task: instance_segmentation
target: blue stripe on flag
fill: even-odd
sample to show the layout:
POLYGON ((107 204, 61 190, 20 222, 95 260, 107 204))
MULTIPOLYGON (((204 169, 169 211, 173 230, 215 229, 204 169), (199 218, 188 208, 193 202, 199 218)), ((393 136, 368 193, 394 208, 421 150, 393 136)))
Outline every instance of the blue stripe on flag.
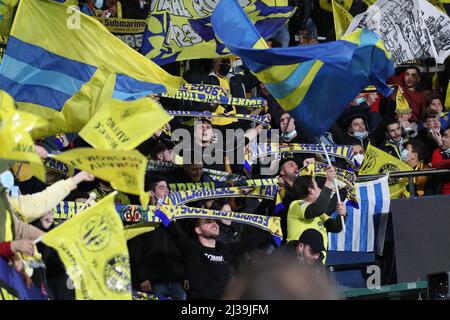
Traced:
POLYGON ((353 207, 347 207, 347 220, 351 222, 351 223, 346 224, 345 241, 345 250, 343 251, 352 251, 353 235, 353 219, 354 211, 353 207))
POLYGON ((114 89, 113 98, 123 100, 134 100, 145 96, 149 94, 161 93, 167 91, 165 87, 162 84, 152 83, 141 81, 138 80, 123 74, 117 74, 116 79, 115 87, 114 89))
POLYGON ((367 186, 362 186, 359 190, 361 200, 360 211, 361 218, 360 223, 360 246, 359 251, 365 252, 367 249, 368 222, 369 210, 368 193, 367 186))
POLYGON ((308 73, 315 62, 314 60, 310 60, 299 65, 295 70, 288 78, 281 82, 274 84, 264 84, 275 98, 283 98, 287 96, 300 85, 308 73))
POLYGON ((0 73, 0 89, 2 89, 9 93, 15 100, 17 102, 25 102, 32 103, 43 106, 48 107, 60 111, 65 103, 71 96, 67 95, 63 93, 50 88, 39 86, 34 85, 30 86, 26 85, 24 86, 3 76, 0 73))
MULTIPOLYGON (((12 36, 8 40, 8 46, 5 54, 11 57, 33 66, 38 69, 53 71, 65 74, 78 80, 86 82, 89 81, 92 76, 95 72, 97 68, 94 66, 66 58, 48 51, 40 47, 22 41, 12 36)), ((0 67, 0 73, 2 73, 2 67, 0 67)))
POLYGON ((44 70, 36 68, 33 66, 15 59, 15 58, 6 55, 3 60, 2 65, 1 74, 7 78, 22 85, 29 86, 41 86, 56 90, 71 96, 77 92, 85 82, 72 77, 60 72, 44 70))
POLYGON ((59 111, 61 111, 66 101, 82 88, 84 84, 89 81, 96 70, 96 67, 57 55, 37 46, 22 41, 12 36, 10 36, 6 52, 2 63, 0 66, 0 88, 6 91, 18 102, 25 102, 43 106, 59 111))
POLYGON ((383 205, 383 204, 382 184, 378 183, 374 185, 375 197, 374 217, 373 215, 374 222, 374 233, 376 236, 378 231, 383 205))

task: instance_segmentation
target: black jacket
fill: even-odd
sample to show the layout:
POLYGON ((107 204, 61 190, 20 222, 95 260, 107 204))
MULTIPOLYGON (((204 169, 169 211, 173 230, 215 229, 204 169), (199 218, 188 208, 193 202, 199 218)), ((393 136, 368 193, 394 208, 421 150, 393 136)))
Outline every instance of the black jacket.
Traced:
POLYGON ((187 274, 190 286, 188 293, 188 299, 200 299, 204 300, 209 299, 217 300, 222 298, 223 293, 230 276, 230 266, 237 263, 241 256, 260 245, 270 242, 272 238, 269 233, 260 230, 247 236, 239 242, 224 244, 220 242, 216 242, 215 248, 211 248, 203 246, 196 240, 189 238, 178 222, 173 222, 168 225, 168 230, 177 245, 184 255, 186 260, 186 264, 187 274))
POLYGON ((139 289, 139 284, 146 280, 150 280, 151 283, 166 282, 180 282, 186 279, 184 263, 184 258, 182 254, 171 238, 166 229, 160 227, 153 231, 145 233, 129 240, 128 246, 130 257, 132 277, 133 286, 139 289))

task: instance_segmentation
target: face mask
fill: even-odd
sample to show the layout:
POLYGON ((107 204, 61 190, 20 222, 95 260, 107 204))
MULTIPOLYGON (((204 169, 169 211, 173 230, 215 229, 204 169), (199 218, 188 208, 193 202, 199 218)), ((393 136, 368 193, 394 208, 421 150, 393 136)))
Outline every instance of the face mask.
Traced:
POLYGON ((403 149, 405 150, 402 150, 401 155, 401 159, 403 162, 407 162, 409 159, 409 153, 407 149, 403 149))
POLYGON ((8 170, 0 174, 0 182, 3 186, 5 189, 10 190, 14 185, 14 177, 12 173, 8 170))
POLYGON ((364 155, 362 154, 358 154, 360 153, 356 154, 354 157, 354 160, 359 164, 357 165, 362 165, 364 159, 364 155))
POLYGON ((289 133, 284 133, 282 134, 282 138, 285 140, 289 140, 293 138, 297 135, 297 131, 295 130, 294 130, 289 133))
POLYGON ((361 97, 356 99, 355 100, 356 104, 358 105, 362 103, 366 102, 366 99, 361 97))
POLYGON ((358 132, 354 132, 353 136, 354 136, 362 140, 363 139, 367 137, 368 135, 368 131, 361 132, 357 131, 358 132))
POLYGON ((102 0, 96 0, 95 3, 95 7, 101 9, 103 6, 104 1, 102 0))
POLYGON ((226 76, 228 73, 230 69, 230 64, 226 63, 221 63, 219 66, 218 73, 223 76, 226 76))
POLYGON ((450 148, 448 148, 442 152, 445 152, 443 153, 450 154, 450 148))

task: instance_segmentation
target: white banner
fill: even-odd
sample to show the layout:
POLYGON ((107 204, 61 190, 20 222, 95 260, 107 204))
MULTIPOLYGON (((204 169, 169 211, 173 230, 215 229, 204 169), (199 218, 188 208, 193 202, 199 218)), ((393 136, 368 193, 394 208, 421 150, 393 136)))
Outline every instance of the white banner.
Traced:
POLYGON ((356 15, 345 34, 348 34, 358 27, 365 27, 373 31, 382 37, 384 43, 395 65, 397 65, 420 59, 435 58, 437 63, 443 63, 446 57, 450 55, 450 18, 431 4, 425 0, 379 0, 368 8, 366 12, 356 15))

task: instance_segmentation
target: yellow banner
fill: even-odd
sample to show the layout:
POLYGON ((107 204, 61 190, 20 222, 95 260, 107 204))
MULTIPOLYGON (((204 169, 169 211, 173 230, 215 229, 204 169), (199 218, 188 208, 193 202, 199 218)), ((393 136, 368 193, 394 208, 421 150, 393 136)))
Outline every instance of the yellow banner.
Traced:
POLYGON ((119 150, 106 150, 87 148, 77 148, 57 155, 53 155, 52 157, 80 170, 84 170, 91 173, 99 178, 110 182, 113 188, 126 193, 140 195, 141 202, 143 206, 147 206, 149 200, 149 196, 144 190, 144 179, 148 160, 142 154, 136 150, 125 151, 119 150))
MULTIPOLYGON (((248 151, 245 155, 245 159, 251 162, 261 157, 270 155, 274 155, 285 152, 292 153, 303 153, 322 154, 326 154, 322 146, 318 144, 304 144, 292 143, 288 144, 268 143, 250 143, 248 151)), ((354 165, 354 156, 353 151, 351 146, 345 145, 326 145, 325 148, 328 154, 331 156, 339 157, 344 159, 351 164, 354 165)))
POLYGON ((71 177, 75 175, 75 174, 80 171, 70 166, 65 163, 52 158, 46 158, 44 161, 44 165, 46 169, 53 171, 66 176, 71 177))
MULTIPOLYGON (((215 210, 204 209, 181 206, 163 205, 161 208, 170 213, 173 219, 184 218, 195 218, 210 217, 216 219, 226 219, 241 223, 245 223, 269 231, 278 236, 282 236, 281 231, 279 230, 280 217, 272 217, 254 214, 231 212, 228 213, 215 210)), ((121 205, 115 204, 116 215, 126 224, 125 230, 126 238, 129 239, 142 233, 152 231, 162 221, 154 214, 158 207, 152 206, 148 206, 146 210, 143 207, 134 205, 121 205)), ((83 204, 74 202, 62 202, 52 210, 56 219, 62 221, 73 218, 80 210, 83 204)))
POLYGON ((150 137, 173 118, 152 98, 147 97, 132 101, 110 100, 104 103, 79 133, 80 136, 95 148, 105 149, 132 150, 150 137))
POLYGON ((180 205, 199 200, 238 197, 251 197, 264 199, 275 200, 277 195, 278 189, 277 184, 272 184, 274 185, 245 187, 236 187, 212 189, 204 189, 172 192, 164 199, 164 203, 171 205, 180 205))
POLYGON ((169 220, 174 220, 184 218, 202 218, 223 219, 253 225, 261 229, 268 231, 273 235, 282 239, 283 236, 280 224, 280 217, 266 216, 255 214, 244 213, 228 212, 182 206, 162 206, 160 209, 169 220))
MULTIPOLYGON (((211 182, 199 182, 197 183, 177 183, 169 184, 169 187, 172 192, 185 191, 195 189, 216 188, 223 185, 223 183, 211 182)), ((246 186, 250 187, 255 186, 262 186, 277 185, 277 179, 256 179, 254 180, 245 180, 236 182, 238 186, 246 186)))
MULTIPOLYGON (((147 29, 144 34, 142 52, 145 56, 159 64, 165 64, 177 61, 192 59, 225 57, 231 55, 230 51, 215 37, 210 18, 218 1, 200 0, 193 1, 181 0, 156 0, 151 2, 150 14, 147 20, 147 29)), ((242 7, 263 37, 274 33, 290 18, 295 11, 295 7, 283 5, 286 1, 280 2, 276 7, 259 0, 241 1, 242 7)))
POLYGON ((337 40, 341 39, 344 34, 348 28, 353 18, 351 14, 335 0, 332 0, 332 4, 333 14, 334 23, 336 39, 337 40))
POLYGON ((47 245, 53 247, 58 253, 66 268, 66 272, 74 283, 77 300, 131 300, 131 277, 128 250, 123 230, 123 225, 114 208, 114 193, 109 195, 92 207, 85 210, 70 220, 48 232, 41 239, 47 245))
POLYGON ((15 110, 14 101, 5 91, 0 91, 0 158, 22 162, 29 162, 31 166, 34 175, 41 180, 45 182, 45 169, 42 161, 36 152, 34 143, 30 135, 30 131, 34 128, 42 127, 46 125, 46 121, 32 114, 26 112, 15 110))
MULTIPOLYGON (((405 163, 385 152, 369 144, 364 155, 364 160, 359 172, 360 175, 368 175, 404 171, 413 171, 413 169, 405 163)), ((393 199, 401 198, 406 192, 405 186, 408 184, 408 178, 389 178, 389 185, 391 197, 393 199)))

